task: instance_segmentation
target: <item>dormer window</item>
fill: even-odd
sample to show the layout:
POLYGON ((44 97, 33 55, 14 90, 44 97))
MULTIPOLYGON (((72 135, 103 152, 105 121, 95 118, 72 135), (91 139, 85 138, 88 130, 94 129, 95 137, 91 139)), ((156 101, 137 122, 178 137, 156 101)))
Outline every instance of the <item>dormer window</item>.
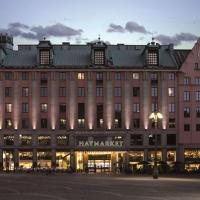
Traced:
POLYGON ((97 65, 104 65, 105 61, 105 54, 104 50, 95 50, 94 53, 94 64, 97 65))
POLYGON ((148 65, 158 65, 158 51, 156 50, 148 50, 148 65))
POLYGON ((50 51, 48 50, 40 50, 40 65, 49 65, 50 63, 50 51))

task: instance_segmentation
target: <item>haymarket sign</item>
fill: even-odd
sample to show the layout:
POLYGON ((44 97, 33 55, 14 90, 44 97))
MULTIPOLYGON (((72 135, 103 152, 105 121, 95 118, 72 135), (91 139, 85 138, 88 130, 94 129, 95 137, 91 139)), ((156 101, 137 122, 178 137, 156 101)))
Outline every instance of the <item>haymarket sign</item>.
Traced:
POLYGON ((80 147, 123 147, 124 143, 123 139, 117 139, 117 140, 113 138, 98 139, 89 137, 88 138, 84 138, 84 139, 79 138, 79 140, 77 137, 77 146, 80 147))

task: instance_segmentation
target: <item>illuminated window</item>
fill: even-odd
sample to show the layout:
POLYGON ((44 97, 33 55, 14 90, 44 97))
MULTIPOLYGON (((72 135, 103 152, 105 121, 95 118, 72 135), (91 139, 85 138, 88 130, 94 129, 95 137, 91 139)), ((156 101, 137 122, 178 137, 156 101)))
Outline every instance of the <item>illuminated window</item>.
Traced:
POLYGON ((78 80, 84 80, 85 78, 85 74, 82 72, 77 74, 79 75, 77 76, 78 80))
POLYGON ((5 119, 5 128, 8 128, 6 129, 11 128, 12 128, 12 120, 10 119, 5 119))
POLYGON ((133 79, 139 79, 139 73, 133 73, 132 76, 133 74, 133 79))
POLYGON ((59 120, 59 128, 62 129, 66 129, 66 119, 62 118, 59 120))
POLYGON ((20 144, 25 146, 28 145, 32 145, 32 136, 30 135, 20 135, 19 140, 20 138, 20 144))
POLYGON ((85 119, 80 119, 79 117, 78 122, 78 128, 84 128, 85 124, 85 119))
POLYGON ((7 113, 11 113, 12 111, 12 104, 8 103, 5 105, 5 110, 7 113))
POLYGON ((148 65, 158 65, 158 52, 154 50, 149 50, 148 53, 148 65))
POLYGON ((68 136, 64 135, 57 135, 56 139, 57 137, 57 145, 62 146, 67 146, 69 144, 69 140, 68 136))
POLYGON ((40 64, 43 65, 49 65, 50 63, 50 51, 48 50, 41 50, 40 53, 40 64))
POLYGON ((27 87, 23 87, 22 90, 22 96, 25 97, 29 96, 29 88, 27 87))
POLYGON ((175 122, 175 118, 169 118, 169 128, 175 128, 176 126, 175 122))
POLYGON ((48 104, 46 103, 42 103, 41 106, 41 112, 47 112, 48 110, 48 104))
POLYGON ((169 88, 168 89, 168 95, 171 96, 175 96, 175 88, 171 87, 169 88))
POLYGON ((45 145, 43 146, 47 145, 50 145, 51 143, 51 137, 48 135, 41 135, 39 136, 38 137, 38 144, 41 145, 45 145))
POLYGON ((94 64, 97 65, 104 65, 105 61, 105 54, 103 50, 95 50, 94 53, 94 64))
POLYGON ((4 145, 14 145, 14 136, 12 135, 4 135, 4 145))

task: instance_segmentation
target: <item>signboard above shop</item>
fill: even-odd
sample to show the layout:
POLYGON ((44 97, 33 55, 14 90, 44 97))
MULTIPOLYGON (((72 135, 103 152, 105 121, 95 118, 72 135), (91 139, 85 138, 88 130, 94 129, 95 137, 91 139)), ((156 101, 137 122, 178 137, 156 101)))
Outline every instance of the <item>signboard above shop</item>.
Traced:
POLYGON ((122 136, 116 136, 112 137, 102 136, 103 137, 97 136, 92 137, 82 136, 77 136, 76 139, 76 146, 79 147, 116 147, 114 148, 118 147, 119 148, 124 146, 124 140, 122 136))

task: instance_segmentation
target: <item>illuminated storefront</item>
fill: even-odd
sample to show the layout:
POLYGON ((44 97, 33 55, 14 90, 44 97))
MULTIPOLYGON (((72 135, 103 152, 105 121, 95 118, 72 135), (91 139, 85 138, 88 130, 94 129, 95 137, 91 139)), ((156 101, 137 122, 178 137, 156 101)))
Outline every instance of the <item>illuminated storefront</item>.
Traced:
POLYGON ((185 158, 185 169, 188 171, 196 171, 200 169, 200 150, 185 150, 184 154, 185 158))
POLYGON ((19 154, 19 168, 22 169, 31 169, 33 166, 33 152, 29 151, 20 151, 19 154))
POLYGON ((37 153, 37 167, 43 169, 47 169, 51 168, 52 164, 51 158, 52 159, 51 151, 40 151, 38 152, 37 153))
POLYGON ((14 169, 14 152, 12 151, 3 151, 3 170, 8 171, 13 171, 14 169))
POLYGON ((61 152, 56 152, 56 169, 68 169, 70 166, 70 152, 66 152, 60 151, 61 152))
POLYGON ((144 166, 144 152, 142 151, 131 151, 129 154, 129 164, 131 168, 133 171, 139 169, 143 168, 144 166))

